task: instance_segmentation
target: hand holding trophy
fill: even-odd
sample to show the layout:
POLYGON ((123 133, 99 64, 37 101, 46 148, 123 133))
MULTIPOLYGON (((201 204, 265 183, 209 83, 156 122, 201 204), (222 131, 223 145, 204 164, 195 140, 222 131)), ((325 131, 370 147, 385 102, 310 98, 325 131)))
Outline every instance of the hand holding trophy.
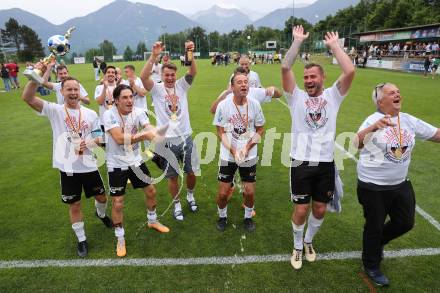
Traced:
MULTIPOLYGON (((42 60, 43 65, 46 66, 55 60, 56 56, 63 56, 70 51, 70 45, 69 40, 71 36, 71 32, 76 28, 72 27, 67 30, 66 35, 57 35, 51 36, 48 40, 47 45, 50 52, 50 55, 42 60)), ((44 71, 38 68, 34 69, 26 69, 23 73, 28 79, 33 81, 41 85, 44 81, 42 77, 44 71)))

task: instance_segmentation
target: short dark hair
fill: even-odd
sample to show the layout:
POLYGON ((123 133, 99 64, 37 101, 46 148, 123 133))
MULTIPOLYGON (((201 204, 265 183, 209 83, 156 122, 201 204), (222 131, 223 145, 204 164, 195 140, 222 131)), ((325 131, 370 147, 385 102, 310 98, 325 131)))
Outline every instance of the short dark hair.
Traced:
POLYGON ((107 66, 104 70, 104 74, 106 74, 107 70, 110 69, 114 69, 116 72, 116 67, 115 67, 111 65, 107 66))
POLYGON ((317 67, 322 75, 324 75, 324 70, 322 66, 318 64, 314 63, 309 63, 305 65, 304 68, 305 69, 309 69, 315 67, 317 67))
POLYGON ((124 69, 132 69, 130 70, 135 71, 135 67, 133 65, 129 64, 125 66, 124 65, 124 69))
POLYGON ((177 71, 177 66, 175 64, 171 63, 165 63, 167 64, 163 64, 162 69, 162 70, 166 68, 171 69, 169 70, 177 71))
POLYGON ((240 66, 238 67, 234 70, 233 76, 231 78, 231 85, 234 84, 235 77, 238 75, 246 75, 246 77, 248 73, 247 70, 240 66))
POLYGON ((73 81, 72 80, 77 82, 79 86, 79 80, 73 77, 69 76, 65 78, 61 83, 61 88, 65 88, 64 87, 65 82, 69 81, 73 81))
POLYGON ((128 85, 123 84, 119 84, 113 91, 113 97, 114 99, 118 99, 119 98, 122 91, 126 89, 129 89, 132 93, 134 92, 132 88, 128 85))
POLYGON ((56 68, 56 72, 58 73, 60 71, 64 69, 66 69, 67 72, 68 70, 68 69, 66 65, 58 65, 56 68))

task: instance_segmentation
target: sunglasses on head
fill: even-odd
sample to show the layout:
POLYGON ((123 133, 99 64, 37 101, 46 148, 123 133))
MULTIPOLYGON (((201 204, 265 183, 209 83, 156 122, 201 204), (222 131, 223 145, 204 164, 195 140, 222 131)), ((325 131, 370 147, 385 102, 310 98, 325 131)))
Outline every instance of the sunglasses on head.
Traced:
POLYGON ((387 83, 382 83, 378 84, 375 88, 375 98, 377 102, 378 94, 378 89, 382 89, 387 83))

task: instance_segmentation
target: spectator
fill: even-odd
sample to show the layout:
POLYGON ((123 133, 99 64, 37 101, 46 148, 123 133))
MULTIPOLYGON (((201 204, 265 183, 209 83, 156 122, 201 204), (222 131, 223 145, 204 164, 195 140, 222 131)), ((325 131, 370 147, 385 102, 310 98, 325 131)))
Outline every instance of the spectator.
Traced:
POLYGON ((9 72, 5 65, 2 63, 1 62, 1 67, 0 71, 1 77, 3 81, 6 93, 7 91, 8 93, 11 89, 10 85, 11 81, 10 82, 9 72))
POLYGON ((16 62, 12 60, 9 60, 9 63, 5 65, 9 72, 9 76, 13 89, 15 89, 20 88, 17 76, 18 72, 19 72, 19 68, 16 62))

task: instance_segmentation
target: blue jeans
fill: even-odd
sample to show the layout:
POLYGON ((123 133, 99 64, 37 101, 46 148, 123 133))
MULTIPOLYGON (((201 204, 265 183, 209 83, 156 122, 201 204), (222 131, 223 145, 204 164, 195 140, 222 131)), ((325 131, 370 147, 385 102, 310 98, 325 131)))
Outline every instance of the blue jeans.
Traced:
POLYGON ((11 82, 9 78, 3 78, 2 77, 5 88, 5 89, 8 93, 11 89, 10 86, 10 82, 11 82))

